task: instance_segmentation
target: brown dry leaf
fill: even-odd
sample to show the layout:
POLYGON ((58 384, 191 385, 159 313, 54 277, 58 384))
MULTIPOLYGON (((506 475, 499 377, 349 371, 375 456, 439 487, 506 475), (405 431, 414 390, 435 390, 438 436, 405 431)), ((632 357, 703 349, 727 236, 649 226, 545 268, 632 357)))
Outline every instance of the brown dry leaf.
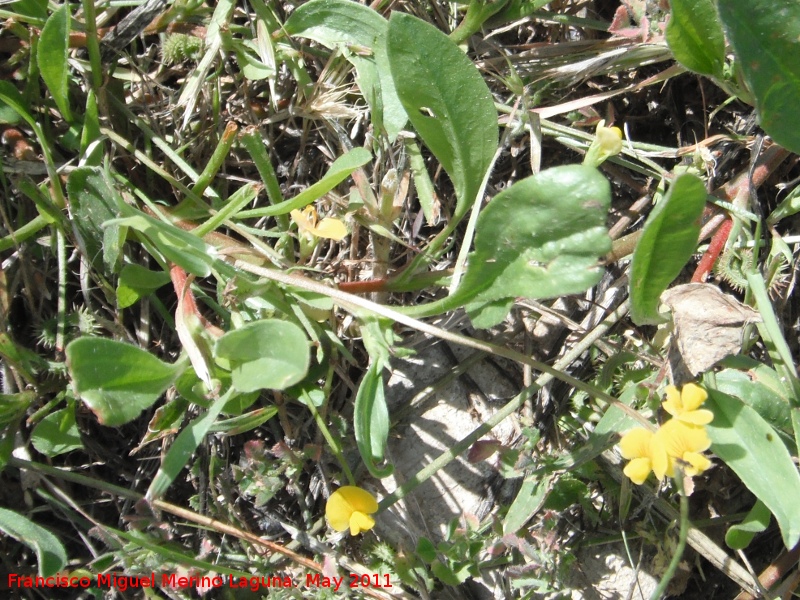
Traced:
POLYGON ((673 343, 680 355, 680 359, 693 377, 707 370, 725 357, 740 353, 744 326, 749 323, 760 322, 761 318, 757 311, 741 303, 731 295, 725 294, 712 284, 691 283, 670 288, 662 294, 661 301, 672 309, 674 333, 673 343))

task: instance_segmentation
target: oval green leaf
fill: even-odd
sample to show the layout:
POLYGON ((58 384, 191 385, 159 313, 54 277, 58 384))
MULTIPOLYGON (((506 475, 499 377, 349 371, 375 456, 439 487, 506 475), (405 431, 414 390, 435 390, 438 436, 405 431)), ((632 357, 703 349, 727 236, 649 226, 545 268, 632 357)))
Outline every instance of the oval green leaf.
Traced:
POLYGON ((696 249, 700 230, 700 220, 707 196, 703 182, 693 175, 683 174, 676 179, 663 199, 656 205, 646 222, 639 242, 633 254, 630 281, 631 317, 637 325, 658 323, 663 321, 658 312, 660 296, 670 283, 677 277, 696 249))
POLYGON ((255 321, 223 335, 215 344, 215 356, 229 361, 232 369, 232 382, 234 387, 241 392, 250 392, 262 389, 284 389, 301 381, 308 371, 310 358, 309 342, 303 330, 295 324, 285 321, 275 319, 255 321))
POLYGON ((180 368, 166 363, 138 347, 108 339, 89 337, 84 337, 71 342, 66 349, 66 359, 75 392, 96 416, 101 424, 108 426, 119 426, 131 421, 148 408, 162 395, 180 373, 180 368))
POLYGON ((692 71, 709 76, 722 77, 725 57, 725 42, 724 35, 713 0, 670 0, 671 16, 666 28, 666 40, 677 61, 692 71))
POLYGON ((777 142, 793 152, 800 152, 800 114, 797 109, 797 100, 800 96, 800 4, 795 0, 718 0, 719 13, 746 81, 754 95, 762 127, 777 142))
POLYGON ((31 441, 38 452, 50 457, 83 448, 75 417, 74 408, 70 407, 49 414, 37 424, 31 434, 31 441))
POLYGON ((401 102, 411 122, 425 143, 439 161, 454 184, 457 201, 454 217, 457 221, 465 214, 475 199, 498 146, 498 134, 497 115, 491 93, 476 67, 454 42, 446 35, 428 23, 405 13, 393 12, 389 21, 387 48, 391 73, 401 102))
POLYGON ((40 576, 45 577, 53 576, 64 568, 67 562, 67 557, 65 549, 57 537, 49 531, 31 521, 25 517, 15 512, 4 508, 0 508, 0 531, 33 549, 36 553, 38 562, 38 571, 40 576))
POLYGON ((750 491, 769 508, 779 525, 786 548, 793 548, 800 540, 800 513, 797 509, 797 500, 800 496, 800 476, 791 456, 775 430, 754 410, 736 398, 710 388, 705 406, 714 413, 714 420, 706 427, 712 442, 711 450, 735 472, 750 491))
POLYGON ((725 536, 726 545, 735 550, 742 550, 748 546, 757 533, 763 532, 769 525, 771 514, 769 510, 763 502, 757 500, 755 504, 741 523, 731 526, 725 536))
POLYGON ((607 214, 611 198, 609 182, 596 168, 580 165, 569 165, 550 169, 518 182, 494 198, 480 215, 476 226, 475 250, 470 256, 464 279, 457 293, 474 300, 468 310, 476 312, 485 305, 510 298, 547 298, 582 292, 598 282, 603 272, 599 258, 610 250, 611 242, 606 226, 607 214))
POLYGON ((373 361, 363 378, 356 396, 354 414, 354 431, 358 448, 364 462, 371 474, 378 479, 391 475, 394 469, 390 464, 382 468, 378 466, 384 459, 390 423, 388 409, 386 403, 381 369, 377 361, 373 361))
POLYGON ((69 104, 68 89, 69 66, 68 60, 70 24, 69 3, 65 2, 50 15, 42 30, 37 49, 37 61, 42 78, 47 86, 60 112, 68 122, 72 121, 72 116, 69 104))

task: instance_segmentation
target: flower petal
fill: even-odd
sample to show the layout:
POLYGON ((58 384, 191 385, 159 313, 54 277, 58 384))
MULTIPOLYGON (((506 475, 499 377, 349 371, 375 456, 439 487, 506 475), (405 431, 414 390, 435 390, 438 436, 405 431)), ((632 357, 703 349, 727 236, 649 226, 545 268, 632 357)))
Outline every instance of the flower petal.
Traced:
POLYGON ((359 511, 355 511, 351 516, 349 524, 350 532, 353 536, 357 535, 363 531, 368 531, 375 525, 375 521, 370 516, 359 511))
POLYGON ((673 416, 676 416, 683 412, 683 408, 680 391, 674 386, 671 385, 666 387, 666 399, 662 404, 662 406, 666 412, 673 416))
POLYGON ((691 424, 700 426, 701 425, 705 425, 711 422, 714 416, 712 412, 704 409, 692 410, 676 416, 681 421, 691 424))
POLYGON ((668 454, 660 429, 651 440, 650 448, 652 467, 654 473, 659 481, 663 480, 665 476, 674 477, 674 461, 668 454))
POLYGON ((686 452, 701 452, 708 449, 711 445, 711 441, 704 427, 686 423, 678 419, 671 419, 662 425, 657 434, 660 443, 662 443, 668 455, 674 458, 682 458, 686 452))
POLYGON ((315 235, 319 237, 340 241, 348 234, 345 224, 341 220, 329 217, 323 219, 318 226, 312 229, 311 232, 315 235))
POLYGON ((701 387, 693 383, 685 384, 681 391, 681 401, 684 411, 692 411, 696 410, 704 403, 708 396, 706 391, 701 387))
POLYGON ((644 483, 652 469, 651 460, 648 458, 635 458, 629 462, 623 470, 624 474, 631 479, 633 483, 640 485, 644 483))
POLYGON ((339 493, 340 489, 331 494, 326 504, 326 517, 331 527, 335 530, 340 532, 345 531, 350 527, 350 519, 353 513, 353 509, 344 494, 339 493))
POLYGON ((650 456, 650 443, 654 433, 644 428, 636 428, 627 432, 620 440, 619 445, 622 456, 627 459, 634 459, 650 456))
POLYGON ((692 476, 698 475, 708 469, 711 465, 711 461, 705 456, 698 453, 689 452, 684 454, 682 460, 689 466, 684 466, 684 470, 687 475, 692 476))

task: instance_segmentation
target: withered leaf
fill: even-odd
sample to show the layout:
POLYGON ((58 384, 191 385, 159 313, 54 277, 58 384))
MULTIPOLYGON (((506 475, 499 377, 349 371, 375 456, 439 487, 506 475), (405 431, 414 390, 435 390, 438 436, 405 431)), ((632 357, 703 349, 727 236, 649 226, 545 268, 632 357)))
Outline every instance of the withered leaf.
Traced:
POLYGON ((674 335, 673 344, 680 355, 680 360, 693 377, 705 371, 727 356, 738 354, 741 350, 743 331, 744 326, 749 323, 760 322, 761 318, 757 311, 743 304, 731 295, 725 294, 714 285, 701 283, 691 283, 670 288, 662 294, 661 299, 672 311, 674 335))

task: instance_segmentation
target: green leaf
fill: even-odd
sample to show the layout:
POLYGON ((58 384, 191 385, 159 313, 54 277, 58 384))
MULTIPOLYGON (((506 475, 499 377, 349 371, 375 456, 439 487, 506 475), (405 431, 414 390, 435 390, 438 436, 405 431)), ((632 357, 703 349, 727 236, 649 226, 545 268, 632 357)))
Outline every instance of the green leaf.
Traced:
POLYGON ((791 456, 775 430, 754 410, 736 398, 710 388, 705 406, 714 413, 714 420, 706 427, 712 442, 711 450, 737 474, 747 488, 768 507, 778 522, 786 548, 793 548, 800 540, 800 513, 797 509, 797 500, 800 496, 800 476, 791 456))
POLYGON ((547 298, 582 292, 599 281, 603 271, 599 258, 610 250, 611 242, 606 227, 607 213, 611 197, 609 183, 597 169, 580 165, 570 165, 550 169, 518 182, 494 198, 482 212, 477 222, 474 252, 470 256, 464 279, 457 293, 473 300, 467 309, 472 313, 484 308, 486 304, 515 297, 547 298))
POLYGON ((150 501, 161 498, 178 475, 188 462, 192 455, 209 431, 224 407, 232 398, 235 393, 234 388, 229 388, 228 392, 214 401, 205 414, 197 418, 181 431, 168 451, 146 494, 146 498, 150 501))
POLYGON ((2 102, 2 106, 0 106, 0 123, 9 124, 14 124, 18 123, 18 119, 13 116, 12 112, 20 117, 32 126, 35 122, 32 116, 28 111, 26 107, 27 103, 23 97, 16 88, 9 82, 4 80, 0 80, 0 102, 2 102))
POLYGON ((453 182, 457 199, 454 219, 459 220, 474 202, 498 146, 498 135, 497 115, 491 93, 476 67, 454 42, 431 24, 405 13, 393 12, 390 19, 387 45, 391 72, 400 99, 410 120, 425 143, 439 161, 453 182))
POLYGON ((354 416, 354 432, 358 448, 364 462, 371 474, 377 478, 389 477, 394 469, 390 464, 381 469, 379 465, 384 459, 390 424, 388 410, 385 397, 382 370, 377 361, 373 361, 361 382, 355 401, 354 416))
POLYGON ((716 386, 719 391, 736 397, 755 410, 768 422, 777 429, 791 435, 792 429, 789 400, 785 395, 785 391, 776 372, 765 364, 746 357, 736 357, 736 361, 726 360, 725 364, 734 364, 738 367, 725 369, 716 374, 716 386))
POLYGON ((170 282, 170 275, 162 271, 152 271, 137 264, 129 264, 124 266, 120 272, 117 289, 117 304, 119 308, 126 308, 132 305, 141 298, 150 294, 170 282))
POLYGON ((75 392, 96 415, 100 423, 109 426, 119 426, 137 418, 141 412, 153 405, 179 375, 181 368, 165 363, 138 347, 108 339, 89 337, 84 337, 73 341, 66 348, 67 363, 75 392))
POLYGON ((797 109, 797 101, 800 96, 800 4, 795 0, 718 0, 719 13, 748 86, 754 94, 762 128, 778 143, 795 153, 800 152, 800 114, 797 109))
POLYGON ((4 508, 0 508, 0 531, 33 549, 36 553, 38 562, 38 572, 40 576, 45 577, 53 576, 64 568, 67 562, 67 557, 64 547, 56 536, 49 531, 31 521, 22 515, 4 508))
POLYGON ((677 61, 692 71, 709 76, 722 77, 725 58, 725 40, 713 0, 670 0, 671 16, 666 28, 666 40, 677 61))
POLYGON ((57 456, 83 447, 75 418, 74 407, 70 407, 49 414, 37 424, 31 434, 31 440, 37 451, 49 457, 57 456))
POLYGON ((187 271, 200 277, 207 277, 211 272, 211 265, 214 261, 215 251, 197 236, 172 225, 144 214, 126 205, 122 205, 123 214, 129 216, 105 222, 104 227, 126 226, 145 234, 164 257, 187 271))
POLYGON ((70 202, 70 210, 73 217, 70 221, 87 258, 99 270, 109 273, 113 272, 120 258, 123 244, 122 229, 117 225, 103 227, 105 223, 120 216, 120 207, 123 202, 118 192, 110 185, 100 168, 79 167, 70 174, 67 183, 67 191, 70 202))
POLYGON ((374 10, 350 0, 313 0, 298 7, 286 22, 283 29, 290 35, 304 37, 318 42, 329 48, 338 48, 357 71, 357 83, 371 109, 373 122, 385 129, 390 141, 394 141, 407 122, 407 116, 399 98, 391 75, 385 41, 389 23, 374 10))
POLYGON ((68 122, 72 122, 72 114, 70 109, 68 93, 69 71, 68 59, 70 24, 69 4, 65 2, 50 15, 41 32, 37 50, 37 62, 42 78, 47 86, 60 112, 68 122))
POLYGON ((354 170, 368 163, 372 157, 369 151, 364 148, 357 147, 336 159, 322 179, 309 187, 293 198, 268 207, 238 212, 238 218, 274 216, 288 213, 293 210, 303 208, 321 197, 347 178, 354 170))
POLYGON ((523 527, 543 506, 551 489, 554 476, 553 474, 537 474, 526 477, 516 497, 509 508, 503 523, 503 532, 507 534, 513 534, 523 527))
POLYGON ((769 510, 763 502, 757 500, 755 504, 741 523, 734 525, 726 532, 725 539, 727 546, 735 550, 742 550, 748 546, 757 533, 763 532, 769 525, 771 514, 769 510))
POLYGON ((631 318, 638 325, 663 322, 658 310, 661 294, 678 275, 696 250, 700 228, 700 220, 707 196, 703 182, 693 175, 683 174, 676 179, 663 199, 656 205, 646 222, 632 259, 630 282, 631 318))
POLYGON ((285 321, 275 319, 255 321, 225 334, 216 342, 214 355, 229 361, 231 365, 233 387, 242 392, 248 392, 264 389, 284 389, 301 381, 307 373, 310 359, 309 342, 303 330, 295 324, 285 321))

